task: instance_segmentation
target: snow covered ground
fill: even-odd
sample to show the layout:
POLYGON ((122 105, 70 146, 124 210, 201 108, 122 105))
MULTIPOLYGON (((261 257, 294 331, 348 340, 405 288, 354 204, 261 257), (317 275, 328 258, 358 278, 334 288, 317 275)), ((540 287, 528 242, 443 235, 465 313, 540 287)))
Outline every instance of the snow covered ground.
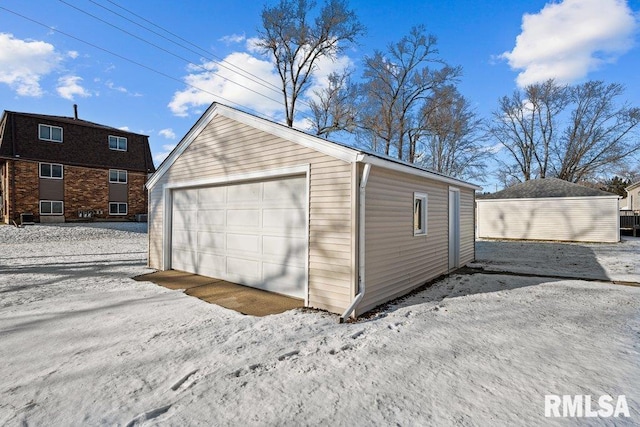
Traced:
MULTIPOLYGON (((337 316, 305 309, 261 318, 246 316, 130 277, 150 271, 145 267, 147 240, 143 224, 105 224, 97 225, 38 225, 21 229, 0 225, 0 425, 59 426, 88 425, 403 425, 640 425, 640 287, 567 279, 491 274, 455 275, 390 306, 370 318, 349 324, 337 324, 337 316), (631 418, 544 418, 544 400, 546 395, 626 395, 631 418)), ((618 245, 567 245, 515 242, 478 242, 477 265, 490 270, 640 282, 640 239, 629 239, 618 245)))

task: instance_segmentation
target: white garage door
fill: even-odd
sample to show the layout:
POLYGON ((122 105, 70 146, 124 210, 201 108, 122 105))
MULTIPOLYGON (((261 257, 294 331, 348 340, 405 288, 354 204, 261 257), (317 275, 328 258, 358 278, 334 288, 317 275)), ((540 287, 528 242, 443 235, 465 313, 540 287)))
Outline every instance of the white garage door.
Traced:
POLYGON ((264 181, 193 189, 175 190, 173 194, 172 221, 172 250, 171 265, 173 269, 194 273, 300 298, 305 298, 307 240, 306 235, 306 177, 293 177, 264 181))

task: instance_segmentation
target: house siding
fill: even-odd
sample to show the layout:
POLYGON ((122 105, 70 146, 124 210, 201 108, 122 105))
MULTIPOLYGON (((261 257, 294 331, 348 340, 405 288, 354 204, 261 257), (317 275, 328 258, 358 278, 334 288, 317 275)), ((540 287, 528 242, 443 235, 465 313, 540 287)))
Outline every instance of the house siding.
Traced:
POLYGON ((572 241, 585 242, 619 242, 619 210, 617 197, 606 197, 597 197, 547 198, 533 199, 490 199, 477 201, 478 238, 572 241))
MULTIPOLYGON (((13 179, 16 192, 12 195, 8 190, 5 197, 13 201, 13 206, 8 202, 8 211, 3 213, 5 223, 19 219, 21 213, 29 212, 34 214, 35 221, 40 221, 39 208, 39 200, 60 200, 64 202, 64 214, 65 220, 73 220, 84 219, 79 216, 79 211, 86 212, 91 211, 92 218, 107 219, 122 219, 124 216, 109 216, 109 196, 108 169, 99 169, 64 165, 63 179, 49 179, 39 178, 39 163, 31 161, 7 161, 7 190, 11 189, 9 182, 13 179)), ((126 189, 128 208, 128 215, 124 218, 133 218, 136 213, 145 213, 147 205, 147 193, 144 187, 146 180, 146 174, 141 172, 130 172, 128 174, 128 184, 122 184, 126 189)))
MULTIPOLYGON (((365 275, 366 293, 356 312, 357 316, 380 304, 402 295, 432 279, 448 272, 448 200, 449 184, 375 167, 372 167, 366 189, 365 222, 365 275), (427 236, 413 236, 413 202, 414 192, 426 193, 428 197, 427 210, 427 236)), ((468 220, 465 216, 461 221, 461 234, 466 252, 464 258, 468 258, 468 220)), ((469 203, 465 197, 461 207, 462 212, 469 203)))
POLYGON ((353 236, 351 212, 353 171, 350 164, 222 116, 216 115, 149 191, 149 267, 162 269, 163 203, 163 185, 167 184, 253 173, 303 165, 309 165, 309 282, 308 306, 336 312, 344 310, 352 300, 354 289, 354 258, 351 249, 353 236))

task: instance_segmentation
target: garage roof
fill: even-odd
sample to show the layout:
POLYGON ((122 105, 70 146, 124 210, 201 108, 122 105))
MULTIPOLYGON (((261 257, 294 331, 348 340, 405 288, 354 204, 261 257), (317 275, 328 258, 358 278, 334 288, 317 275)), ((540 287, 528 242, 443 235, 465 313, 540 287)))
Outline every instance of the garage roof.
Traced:
POLYGON ((366 150, 358 149, 339 143, 326 140, 269 120, 264 119, 219 103, 213 103, 198 120, 176 147, 162 163, 148 181, 147 188, 152 188, 181 154, 218 114, 272 134, 292 142, 296 143, 350 163, 358 162, 367 163, 377 166, 395 170, 432 179, 446 183, 476 190, 481 190, 479 186, 406 162, 366 150))
POLYGON ((526 181, 492 194, 478 195, 477 199, 512 199, 535 198, 574 197, 599 197, 608 196, 619 197, 615 194, 587 187, 556 178, 545 178, 526 181))

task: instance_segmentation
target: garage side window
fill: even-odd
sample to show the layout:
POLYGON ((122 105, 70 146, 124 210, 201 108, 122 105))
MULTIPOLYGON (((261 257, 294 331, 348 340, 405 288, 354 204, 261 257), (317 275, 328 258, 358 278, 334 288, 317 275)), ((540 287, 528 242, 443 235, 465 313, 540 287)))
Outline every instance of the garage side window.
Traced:
POLYGON ((413 212, 414 236, 427 235, 427 208, 428 198, 427 194, 421 193, 414 193, 413 212))

